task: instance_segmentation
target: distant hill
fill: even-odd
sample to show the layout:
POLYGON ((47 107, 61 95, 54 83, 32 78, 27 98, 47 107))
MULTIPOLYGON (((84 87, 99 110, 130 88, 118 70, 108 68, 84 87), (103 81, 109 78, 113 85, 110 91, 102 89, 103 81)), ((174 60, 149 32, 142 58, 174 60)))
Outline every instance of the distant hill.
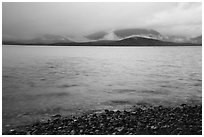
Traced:
POLYGON ((8 45, 27 45, 25 44, 32 45, 43 45, 47 44, 62 43, 68 43, 72 42, 72 41, 65 37, 58 35, 53 35, 48 34, 44 35, 37 37, 33 39, 26 40, 22 40, 8 41, 4 41, 1 43, 8 45))
POLYGON ((135 46, 133 45, 142 46, 165 46, 172 45, 176 45, 175 43, 162 41, 154 39, 147 38, 141 37, 132 37, 130 38, 125 39, 118 41, 114 42, 115 45, 128 45, 135 46))
POLYGON ((78 42, 72 43, 57 43, 51 45, 73 46, 197 46, 202 44, 183 43, 179 43, 169 42, 153 39, 141 37, 129 37, 131 38, 127 38, 120 40, 103 40, 88 42, 76 43, 78 42))
POLYGON ((2 44, 9 45, 49 45, 70 46, 121 46, 185 46, 202 45, 202 36, 195 37, 193 38, 189 38, 181 36, 167 36, 163 35, 156 31, 151 29, 145 29, 134 28, 130 29, 123 29, 106 32, 107 31, 101 31, 93 33, 89 35, 85 36, 83 42, 77 41, 73 41, 66 37, 58 35, 49 35, 51 34, 44 35, 28 40, 19 40, 3 41, 2 44))
POLYGON ((197 37, 191 38, 191 42, 193 43, 202 44, 202 35, 197 37))
POLYGON ((151 38, 162 40, 162 35, 158 32, 154 30, 150 29, 151 30, 147 29, 131 28, 127 29, 121 29, 107 32, 103 31, 96 32, 88 35, 86 36, 85 37, 91 40, 105 40, 110 39, 111 36, 112 38, 112 40, 119 40, 130 37, 134 36, 138 36, 142 37, 151 38))
POLYGON ((67 38, 62 36, 56 35, 52 35, 46 34, 48 35, 44 35, 30 40, 28 42, 32 44, 49 44, 62 42, 64 43, 67 42, 65 43, 73 42, 71 41, 67 38))
POLYGON ((202 42, 202 36, 197 37, 193 38, 183 36, 169 35, 163 35, 159 33, 159 32, 152 29, 148 29, 134 28, 129 28, 127 29, 122 29, 116 30, 109 32, 102 31, 93 33, 85 37, 91 40, 110 40, 110 39, 110 35, 112 39, 111 40, 120 40, 132 37, 141 37, 153 39, 169 42, 180 43, 188 43, 201 44, 202 42))
POLYGON ((115 35, 121 38, 126 38, 132 36, 142 36, 151 38, 160 39, 162 36, 160 33, 154 30, 150 29, 145 29, 134 28, 130 29, 126 29, 116 30, 114 31, 115 35))

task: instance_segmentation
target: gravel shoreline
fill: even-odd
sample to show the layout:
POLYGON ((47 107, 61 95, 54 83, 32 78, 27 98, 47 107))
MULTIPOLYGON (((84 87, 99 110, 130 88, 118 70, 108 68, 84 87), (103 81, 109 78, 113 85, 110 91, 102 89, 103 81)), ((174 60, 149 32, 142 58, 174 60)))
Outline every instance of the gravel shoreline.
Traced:
POLYGON ((63 117, 60 115, 54 115, 52 120, 49 120, 45 122, 38 122, 34 124, 16 128, 9 131, 2 133, 5 135, 19 135, 17 134, 26 135, 87 135, 155 135, 202 135, 202 105, 193 105, 181 104, 183 105, 173 107, 155 106, 148 106, 134 107, 130 110, 123 110, 125 111, 117 110, 114 111, 110 110, 106 110, 83 115, 78 117, 63 117))

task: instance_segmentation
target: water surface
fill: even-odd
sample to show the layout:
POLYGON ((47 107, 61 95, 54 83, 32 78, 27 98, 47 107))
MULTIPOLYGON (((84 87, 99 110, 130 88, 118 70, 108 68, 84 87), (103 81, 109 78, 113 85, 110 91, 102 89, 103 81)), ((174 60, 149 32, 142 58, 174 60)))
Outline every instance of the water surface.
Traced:
POLYGON ((59 113, 63 115, 67 115, 79 113, 94 109, 100 110, 105 108, 112 109, 122 109, 136 104, 147 103, 158 105, 175 105, 181 103, 194 103, 201 102, 202 88, 202 51, 201 47, 40 47, 34 46, 30 47, 20 46, 3 46, 2 61, 3 59, 3 71, 2 75, 3 79, 2 92, 3 108, 2 106, 3 128, 30 123, 39 119, 46 118, 53 114, 59 113))

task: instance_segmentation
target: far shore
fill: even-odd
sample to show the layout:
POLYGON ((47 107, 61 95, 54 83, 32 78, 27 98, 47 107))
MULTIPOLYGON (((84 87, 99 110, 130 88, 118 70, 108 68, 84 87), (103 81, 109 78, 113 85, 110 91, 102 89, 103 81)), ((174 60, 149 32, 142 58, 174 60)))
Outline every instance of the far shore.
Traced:
POLYGON ((198 46, 202 46, 202 44, 185 44, 187 45, 183 44, 179 45, 180 44, 176 45, 79 45, 81 44, 77 45, 65 45, 61 44, 63 45, 47 44, 2 44, 5 46, 33 46, 31 47, 35 46, 42 47, 40 46, 55 47, 67 47, 65 46, 70 47, 180 47, 191 46, 193 47, 198 46))

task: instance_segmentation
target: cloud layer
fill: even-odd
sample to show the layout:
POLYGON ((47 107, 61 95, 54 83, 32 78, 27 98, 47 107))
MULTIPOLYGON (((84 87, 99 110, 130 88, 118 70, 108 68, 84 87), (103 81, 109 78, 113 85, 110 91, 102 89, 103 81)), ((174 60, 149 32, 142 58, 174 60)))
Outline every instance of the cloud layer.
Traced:
POLYGON ((106 30, 110 31, 111 30, 121 28, 149 28, 157 30, 163 34, 174 35, 179 35, 194 36, 201 35, 202 31, 202 3, 5 3, 4 1, 3 6, 2 20, 3 30, 3 37, 11 38, 28 38, 37 36, 43 34, 50 34, 70 36, 81 36, 95 31, 106 30))
POLYGON ((156 28, 164 33, 178 35, 200 35, 202 32, 202 5, 199 3, 179 3, 174 7, 172 8, 161 12, 153 16, 151 20, 146 25, 154 28, 156 28))

